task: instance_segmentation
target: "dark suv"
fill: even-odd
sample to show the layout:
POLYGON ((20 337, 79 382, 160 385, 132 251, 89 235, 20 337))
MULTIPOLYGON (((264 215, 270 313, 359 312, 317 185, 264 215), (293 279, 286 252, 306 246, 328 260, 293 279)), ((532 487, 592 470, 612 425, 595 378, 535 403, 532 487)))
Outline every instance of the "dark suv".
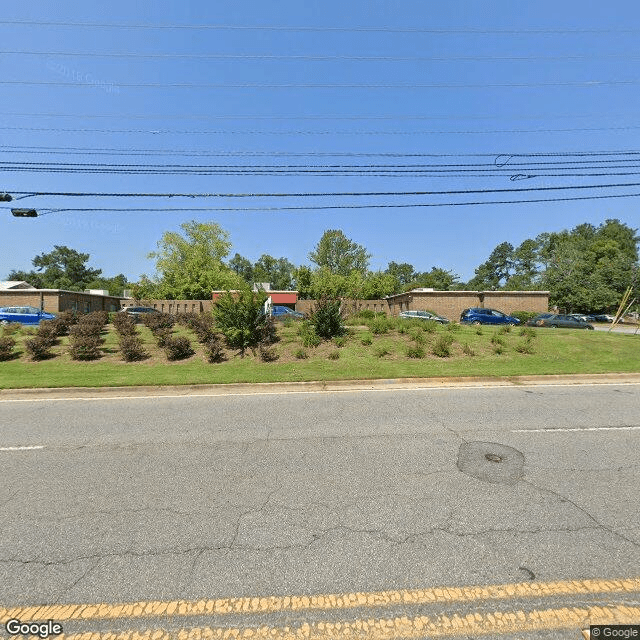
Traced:
POLYGON ((476 325, 485 324, 498 324, 517 325, 521 323, 519 319, 496 310, 487 308, 467 308, 461 314, 460 319, 460 323, 465 324, 472 324, 476 325))

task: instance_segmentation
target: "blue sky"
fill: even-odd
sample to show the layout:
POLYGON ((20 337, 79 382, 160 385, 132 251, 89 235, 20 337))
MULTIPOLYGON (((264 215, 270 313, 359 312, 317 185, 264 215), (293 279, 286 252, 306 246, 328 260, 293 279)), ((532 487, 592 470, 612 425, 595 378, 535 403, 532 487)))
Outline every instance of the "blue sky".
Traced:
MULTIPOLYGON (((0 192, 147 193, 313 193, 402 192, 530 188, 640 182, 637 176, 540 176, 512 182, 509 175, 334 175, 220 175, 60 173, 58 163, 202 165, 396 165, 493 163, 520 154, 617 152, 638 150, 640 69, 638 43, 640 8, 635 2, 441 2, 372 0, 305 2, 126 2, 92 3, 63 0, 53 2, 3 3, 0 13, 0 159, 3 163, 0 192), (40 170, 26 162, 53 163, 40 170)), ((177 229, 185 220, 215 221, 228 231, 235 251, 254 261, 264 252, 302 265, 325 229, 340 229, 372 253, 371 268, 385 268, 389 261, 411 262, 419 271, 441 266, 469 279, 495 246, 506 240, 515 245, 540 233, 613 218, 640 228, 638 197, 520 204, 277 211, 267 209, 296 206, 397 205, 636 193, 640 187, 623 188, 438 196, 355 196, 186 199, 37 196, 0 207, 0 279, 12 269, 31 269, 31 258, 62 244, 87 253, 105 275, 154 273, 148 257, 164 231, 177 229), (87 212, 87 208, 144 208, 220 207, 254 209, 250 211, 87 212), (28 206, 44 210, 82 207, 83 211, 49 213, 36 219, 11 218, 10 206, 28 206)), ((541 159, 528 155, 525 164, 541 159)))

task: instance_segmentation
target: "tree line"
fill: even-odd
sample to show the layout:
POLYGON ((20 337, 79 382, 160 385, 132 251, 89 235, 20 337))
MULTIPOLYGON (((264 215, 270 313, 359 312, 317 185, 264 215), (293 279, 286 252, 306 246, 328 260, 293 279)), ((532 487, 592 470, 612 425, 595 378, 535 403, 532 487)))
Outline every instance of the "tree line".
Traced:
POLYGON ((549 290, 551 304, 572 310, 603 311, 616 307, 627 288, 638 286, 638 231, 615 219, 610 219, 597 226, 586 223, 569 230, 541 234, 515 247, 507 241, 498 244, 485 262, 477 267, 473 278, 464 283, 453 271, 434 266, 429 271, 418 271, 411 263, 391 261, 385 270, 372 271, 369 267, 371 255, 366 248, 349 238, 340 229, 328 229, 308 256, 311 264, 296 266, 286 258, 264 254, 254 262, 238 253, 229 258, 232 246, 228 233, 217 224, 192 221, 182 223, 180 232, 165 232, 148 258, 154 260, 156 273, 152 276, 142 275, 137 282, 129 282, 123 274, 105 278, 100 270, 87 266, 90 255, 62 246, 55 246, 53 251, 36 256, 32 261, 34 271, 10 271, 8 279, 26 281, 38 288, 55 288, 71 290, 106 289, 113 295, 121 295, 123 288, 130 288, 138 299, 209 299, 212 290, 242 289, 257 283, 270 283, 273 290, 297 290, 301 299, 336 298, 375 299, 421 287, 445 290, 549 290))

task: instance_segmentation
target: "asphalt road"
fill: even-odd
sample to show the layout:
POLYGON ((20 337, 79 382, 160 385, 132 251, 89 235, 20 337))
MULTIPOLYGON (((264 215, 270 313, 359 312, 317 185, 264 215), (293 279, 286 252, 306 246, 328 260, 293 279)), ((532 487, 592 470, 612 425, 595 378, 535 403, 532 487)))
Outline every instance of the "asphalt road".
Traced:
POLYGON ((337 632, 370 638, 436 637, 460 623, 460 637, 499 637, 576 638, 586 619, 640 621, 640 385, 632 384, 491 387, 171 397, 85 398, 0 400, 0 604, 0 619, 59 620, 67 637, 91 631, 98 640, 109 630, 143 630, 164 630, 153 638, 176 637, 177 629, 196 629, 181 637, 242 637, 243 629, 266 629, 264 637, 334 637, 337 632), (126 609, 117 603, 140 603, 126 609))

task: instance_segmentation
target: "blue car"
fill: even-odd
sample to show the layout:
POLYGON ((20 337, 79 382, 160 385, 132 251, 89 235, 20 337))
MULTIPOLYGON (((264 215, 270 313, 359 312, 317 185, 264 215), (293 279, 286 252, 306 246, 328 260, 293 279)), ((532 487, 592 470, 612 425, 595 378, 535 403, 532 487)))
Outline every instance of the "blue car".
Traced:
POLYGON ((460 320, 460 324, 472 324, 476 325, 487 324, 517 325, 520 324, 520 320, 496 310, 488 308, 468 308, 461 313, 460 320))
POLYGON ((45 312, 35 307, 29 306, 0 307, 0 324, 15 323, 34 325, 38 324, 43 320, 50 320, 57 317, 53 314, 45 312))
POLYGON ((305 318, 305 315, 302 313, 294 310, 282 305, 273 305, 270 311, 271 317, 275 320, 284 320, 290 318, 296 320, 301 320, 305 318))

